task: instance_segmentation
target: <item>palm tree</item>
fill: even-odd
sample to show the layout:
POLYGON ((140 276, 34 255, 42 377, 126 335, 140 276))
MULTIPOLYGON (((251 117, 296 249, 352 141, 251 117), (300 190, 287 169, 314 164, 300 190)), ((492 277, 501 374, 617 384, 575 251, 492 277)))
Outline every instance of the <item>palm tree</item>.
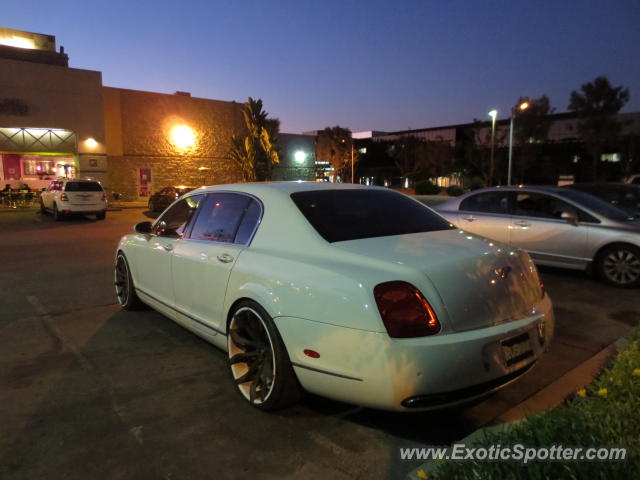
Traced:
POLYGON ((592 176, 595 181, 598 177, 598 167, 601 156, 607 146, 618 137, 622 125, 616 120, 615 116, 628 101, 630 97, 629 90, 621 86, 613 87, 607 77, 599 76, 591 82, 586 83, 581 86, 580 91, 575 91, 571 93, 568 109, 577 113, 578 117, 581 121, 578 125, 578 132, 584 141, 586 148, 592 158, 592 176))
POLYGON ((277 134, 279 130, 279 120, 275 118, 268 118, 268 113, 263 110, 263 103, 261 99, 254 100, 251 96, 243 105, 242 112, 247 133, 245 137, 232 136, 231 147, 229 151, 229 156, 236 164, 240 170, 244 181, 270 181, 273 165, 279 163, 279 157, 276 146, 277 134))

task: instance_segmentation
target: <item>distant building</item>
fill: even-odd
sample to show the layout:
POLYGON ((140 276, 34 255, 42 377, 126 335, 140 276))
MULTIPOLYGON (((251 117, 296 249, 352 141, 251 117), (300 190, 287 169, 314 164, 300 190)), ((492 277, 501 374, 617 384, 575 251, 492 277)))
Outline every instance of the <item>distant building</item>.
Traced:
MULTIPOLYGON (((361 137, 357 142, 360 160, 358 174, 361 183, 384 185, 408 185, 409 181, 402 177, 389 151, 393 144, 408 136, 417 137, 430 142, 442 142, 451 147, 451 163, 455 165, 465 164, 464 156, 469 154, 468 146, 473 146, 475 155, 488 150, 490 144, 485 140, 490 138, 491 121, 477 123, 468 123, 399 131, 361 137), (478 139, 484 139, 479 144, 478 139)), ((549 116, 550 125, 546 141, 537 148, 537 157, 527 168, 525 178, 528 183, 557 183, 560 177, 572 179, 576 181, 589 180, 591 161, 578 132, 578 125, 580 121, 574 113, 562 113, 549 116)), ((628 166, 640 162, 640 112, 620 113, 617 117, 622 127, 619 138, 599 160, 603 166, 604 176, 614 181, 625 175, 628 166)), ((496 121, 496 165, 504 170, 508 145, 509 119, 496 121)), ((429 179, 442 186, 458 183, 455 179, 466 172, 452 171, 450 175, 429 179)), ((519 152, 516 145, 514 153, 514 169, 518 168, 519 152)))
POLYGON ((308 180, 313 181, 316 177, 316 156, 315 149, 316 137, 308 134, 296 134, 280 133, 278 136, 278 143, 280 163, 274 167, 272 175, 272 180, 308 180))

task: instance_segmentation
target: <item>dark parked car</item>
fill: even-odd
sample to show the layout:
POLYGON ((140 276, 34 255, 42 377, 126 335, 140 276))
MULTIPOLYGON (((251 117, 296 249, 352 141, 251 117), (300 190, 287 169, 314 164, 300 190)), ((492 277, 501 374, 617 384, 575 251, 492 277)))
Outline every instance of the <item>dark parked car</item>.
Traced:
POLYGON ((149 198, 148 207, 149 210, 155 212, 160 212, 164 210, 179 197, 199 187, 179 185, 181 186, 172 186, 166 187, 155 193, 149 198))
POLYGON ((627 184, 621 183, 587 183, 583 184, 574 184, 567 187, 582 191, 597 197, 614 205, 622 209, 635 216, 640 216, 640 185, 627 184))

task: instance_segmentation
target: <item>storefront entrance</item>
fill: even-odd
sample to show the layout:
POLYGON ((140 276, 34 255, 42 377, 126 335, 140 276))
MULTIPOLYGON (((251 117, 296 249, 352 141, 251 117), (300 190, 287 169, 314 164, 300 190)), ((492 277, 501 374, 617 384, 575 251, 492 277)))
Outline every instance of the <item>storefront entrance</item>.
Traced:
POLYGON ((74 156, 67 155, 27 153, 23 154, 9 153, 0 153, 0 160, 4 185, 9 184, 26 184, 33 189, 38 189, 45 188, 54 179, 58 177, 76 178, 76 162, 74 156))

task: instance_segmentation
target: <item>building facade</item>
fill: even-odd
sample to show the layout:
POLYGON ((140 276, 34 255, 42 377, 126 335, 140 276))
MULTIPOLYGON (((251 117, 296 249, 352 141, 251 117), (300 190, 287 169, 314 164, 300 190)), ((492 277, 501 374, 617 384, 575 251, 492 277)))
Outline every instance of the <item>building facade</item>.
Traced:
POLYGON ((45 187, 55 176, 76 176, 80 172, 104 181, 107 172, 101 72, 68 68, 68 58, 62 50, 56 52, 55 37, 2 28, 0 34, 0 179, 3 184, 21 182, 36 188, 45 187))
POLYGON ((103 86, 101 72, 70 68, 63 47, 57 50, 54 36, 0 28, 0 183, 16 187, 24 183, 36 189, 46 187, 55 177, 92 178, 100 181, 108 192, 117 193, 123 200, 143 200, 156 190, 173 185, 201 186, 205 184, 228 183, 240 180, 239 170, 228 156, 232 135, 245 135, 241 103, 197 98, 185 92, 166 94, 107 87, 103 86))

